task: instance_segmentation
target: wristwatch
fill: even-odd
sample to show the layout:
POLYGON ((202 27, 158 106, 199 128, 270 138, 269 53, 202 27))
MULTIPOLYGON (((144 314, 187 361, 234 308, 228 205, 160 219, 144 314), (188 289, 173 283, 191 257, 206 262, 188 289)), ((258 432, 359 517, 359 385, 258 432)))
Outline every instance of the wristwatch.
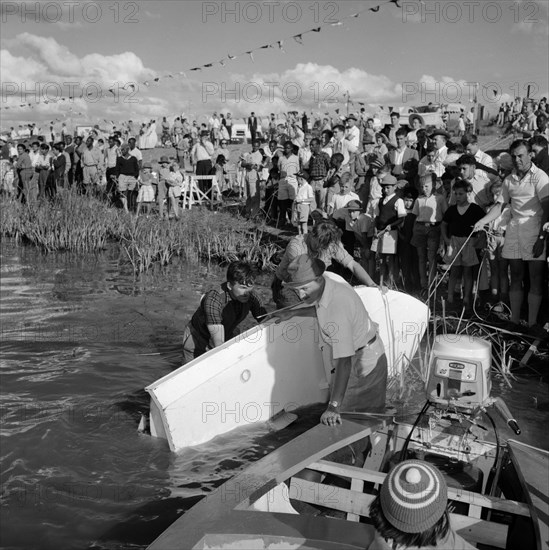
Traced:
POLYGON ((545 239, 545 235, 541 234, 542 235, 538 235, 538 239, 543 240, 545 239))
POLYGON ((331 402, 330 400, 328 406, 335 409, 338 409, 340 404, 338 401, 332 400, 331 402))

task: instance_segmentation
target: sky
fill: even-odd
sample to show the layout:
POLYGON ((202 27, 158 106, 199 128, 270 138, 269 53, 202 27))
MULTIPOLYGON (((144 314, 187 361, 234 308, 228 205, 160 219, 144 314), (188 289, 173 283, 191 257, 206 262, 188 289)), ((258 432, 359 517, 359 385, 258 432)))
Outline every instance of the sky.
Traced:
POLYGON ((549 0, 382 0, 234 2, 199 1, 109 1, 92 2, 58 1, 23 2, 2 0, 0 26, 1 126, 56 119, 81 124, 102 120, 114 121, 183 116, 200 120, 215 111, 231 112, 235 118, 296 110, 316 113, 393 107, 455 102, 471 106, 476 86, 478 100, 493 112, 501 102, 525 96, 529 84, 531 98, 549 95, 549 0))

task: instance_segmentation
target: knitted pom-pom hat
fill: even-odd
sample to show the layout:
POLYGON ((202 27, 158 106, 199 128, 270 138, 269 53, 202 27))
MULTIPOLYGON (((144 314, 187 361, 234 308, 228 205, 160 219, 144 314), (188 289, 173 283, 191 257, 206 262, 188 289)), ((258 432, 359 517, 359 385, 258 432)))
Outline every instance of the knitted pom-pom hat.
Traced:
POLYGON ((447 488, 445 480, 437 468, 427 462, 418 460, 408 460, 396 465, 389 473, 381 488, 380 495, 380 502, 383 513, 389 523, 399 530, 406 533, 421 533, 434 526, 442 516, 447 506, 447 488))

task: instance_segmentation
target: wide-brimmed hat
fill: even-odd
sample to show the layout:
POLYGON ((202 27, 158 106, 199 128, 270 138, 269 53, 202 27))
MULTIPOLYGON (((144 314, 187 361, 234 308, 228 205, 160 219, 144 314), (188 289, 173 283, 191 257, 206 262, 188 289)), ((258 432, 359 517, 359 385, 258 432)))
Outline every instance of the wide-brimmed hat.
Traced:
POLYGON ((171 162, 169 158, 167 156, 163 155, 164 156, 161 156, 158 162, 160 164, 166 163, 169 164, 171 162))
POLYGON ((436 136, 440 136, 444 137, 448 140, 452 139, 451 138, 451 135, 446 131, 442 129, 436 129, 435 131, 431 133, 430 138, 434 138, 436 136))
POLYGON ((143 168, 148 168, 152 170, 152 164, 150 162, 146 162, 148 163, 143 164, 143 168))
POLYGON ((349 211, 362 211, 362 205, 360 201, 354 200, 350 200, 344 208, 349 211))
POLYGON ((375 137, 376 140, 381 137, 382 141, 385 143, 389 142, 387 136, 382 132, 380 132, 376 134, 375 137))
POLYGON ((447 485, 442 475, 437 468, 425 461, 415 460, 408 460, 398 464, 390 471, 385 480, 380 491, 380 503, 383 514, 388 522, 400 531, 407 533, 421 533, 433 527, 443 515, 447 507, 447 485))
POLYGON ((351 114, 346 117, 346 120, 352 120, 356 121, 358 120, 355 114, 351 114))
POLYGON ((413 113, 409 115, 409 125, 412 126, 413 120, 417 119, 420 123, 422 127, 423 126, 425 125, 423 117, 421 115, 413 113))
POLYGON ((307 254, 299 256, 290 263, 287 268, 288 278, 284 285, 294 288, 297 288, 305 285, 313 281, 323 274, 326 268, 324 262, 317 258, 312 258, 307 254))
POLYGON ((394 176, 390 174, 386 174, 380 182, 379 182, 381 186, 388 185, 397 185, 398 181, 394 176))

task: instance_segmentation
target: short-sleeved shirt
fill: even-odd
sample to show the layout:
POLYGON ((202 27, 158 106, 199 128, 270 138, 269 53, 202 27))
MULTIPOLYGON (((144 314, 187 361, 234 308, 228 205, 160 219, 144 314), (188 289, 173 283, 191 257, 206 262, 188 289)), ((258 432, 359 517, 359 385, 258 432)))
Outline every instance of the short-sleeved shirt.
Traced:
POLYGON ((448 230, 449 236, 462 237, 468 237, 477 221, 483 218, 485 214, 484 210, 478 205, 470 202, 468 207, 464 214, 460 214, 457 208, 457 205, 450 206, 443 216, 443 221, 448 224, 448 230))
POLYGON ((414 204, 412 212, 416 217, 416 221, 420 223, 440 223, 447 208, 446 198, 442 195, 437 194, 433 194, 428 197, 422 195, 417 198, 414 204))
POLYGON ((504 203, 510 203, 512 218, 529 218, 536 217, 541 221, 543 216, 542 201, 549 197, 549 176, 533 164, 521 180, 514 172, 506 178, 503 183, 502 194, 504 203))
MULTIPOLYGON (((305 238, 305 235, 298 235, 290 240, 283 257, 276 271, 276 276, 283 281, 288 281, 288 274, 287 269, 290 263, 299 256, 304 254, 308 254, 309 252, 305 238)), ((345 250, 341 242, 333 243, 325 250, 319 252, 318 257, 328 268, 331 264, 333 259, 344 267, 349 269, 354 261, 350 254, 345 250)))
MULTIPOLYGON (((325 287, 322 296, 315 306, 321 336, 322 340, 332 348, 332 359, 335 360, 346 357, 355 357, 356 353, 367 345, 376 336, 377 326, 372 321, 356 291, 348 283, 336 281, 325 276, 325 287)), ((353 360, 353 367, 362 377, 368 373, 359 365, 355 365, 353 360)), ((355 359, 360 360, 360 353, 355 359)), ((365 367, 370 370, 370 366, 365 367)))
POLYGON ((203 297, 198 308, 191 319, 191 325, 196 332, 205 342, 209 341, 211 336, 207 325, 223 325, 225 337, 226 341, 234 337, 234 332, 237 327, 247 316, 251 312, 255 319, 266 313, 259 297, 254 291, 250 291, 250 296, 248 302, 242 302, 232 299, 225 282, 221 287, 221 291, 214 289, 207 292, 203 297))

